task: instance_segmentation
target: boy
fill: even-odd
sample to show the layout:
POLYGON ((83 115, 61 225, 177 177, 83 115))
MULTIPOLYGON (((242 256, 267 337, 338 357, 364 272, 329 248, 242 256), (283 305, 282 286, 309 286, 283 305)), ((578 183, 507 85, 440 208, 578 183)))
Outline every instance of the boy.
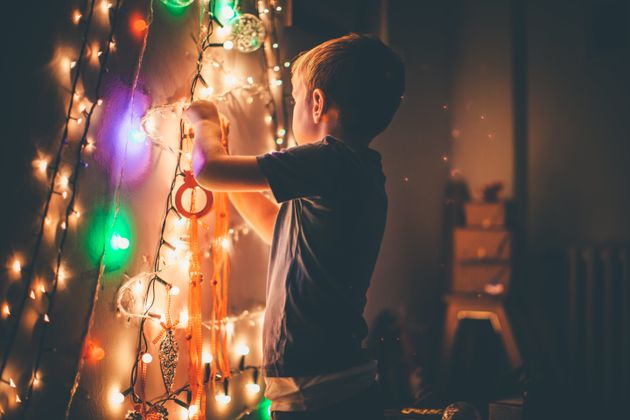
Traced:
POLYGON ((186 112, 207 162, 196 176, 200 184, 214 191, 228 191, 233 205, 260 236, 271 245, 263 335, 263 373, 274 419, 309 419, 313 418, 358 419, 382 418, 383 412, 376 387, 376 361, 370 359, 360 345, 368 331, 363 316, 366 294, 384 232, 387 204, 379 153, 367 147, 373 138, 388 126, 401 101, 404 88, 404 69, 400 58, 377 38, 352 34, 328 41, 299 56, 292 67, 293 133, 299 146, 258 156, 229 156, 220 143, 221 131, 216 107, 211 102, 194 102, 186 112), (275 203, 260 192, 272 191, 275 203))

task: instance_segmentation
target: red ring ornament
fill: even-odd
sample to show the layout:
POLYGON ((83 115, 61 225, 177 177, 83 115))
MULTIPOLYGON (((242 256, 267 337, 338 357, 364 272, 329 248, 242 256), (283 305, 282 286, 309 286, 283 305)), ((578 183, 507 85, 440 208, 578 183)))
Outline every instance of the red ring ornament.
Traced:
POLYGON ((211 191, 205 189, 198 184, 191 171, 184 171, 184 182, 178 189, 175 196, 175 207, 179 213, 188 218, 196 217, 198 218, 203 216, 210 212, 213 204, 213 195, 211 191), (200 211, 193 213, 185 209, 182 203, 183 194, 186 190, 195 188, 198 187, 202 189, 206 196, 206 202, 204 207, 200 211))

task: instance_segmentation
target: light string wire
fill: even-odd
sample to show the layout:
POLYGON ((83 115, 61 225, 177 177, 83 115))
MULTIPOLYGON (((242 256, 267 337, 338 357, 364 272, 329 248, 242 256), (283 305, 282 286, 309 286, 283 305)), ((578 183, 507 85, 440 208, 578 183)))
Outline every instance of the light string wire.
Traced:
POLYGON ((77 86, 79 80, 85 53, 87 49, 88 39, 92 19, 95 0, 91 0, 90 5, 89 13, 86 21, 83 35, 82 44, 75 68, 75 72, 72 82, 70 96, 63 132, 58 150, 55 157, 54 163, 51 167, 52 171, 49 189, 47 195, 39 228, 33 250, 30 264, 27 264, 28 270, 27 269, 26 282, 23 293, 13 319, 8 336, 7 343, 0 368, 0 377, 4 381, 3 375, 10 355, 12 352, 12 348, 32 282, 37 258, 38 258, 44 233, 45 223, 55 189, 55 185, 61 164, 63 151, 68 142, 67 138, 69 129, 69 123, 72 118, 72 112, 77 86))
MULTIPOLYGON (((273 70, 275 66, 280 66, 279 57, 279 46, 277 42, 274 21, 275 8, 265 0, 258 0, 258 5, 259 15, 267 15, 267 25, 271 30, 266 32, 270 33, 270 37, 266 39, 262 46, 263 51, 262 58, 265 71, 265 77, 267 81, 267 87, 269 99, 265 104, 269 114, 273 116, 271 123, 275 149, 278 150, 282 149, 286 143, 286 112, 283 112, 283 117, 284 135, 280 136, 279 133, 278 109, 274 93, 271 88, 272 85, 269 74, 273 70), (274 58, 275 64, 270 65, 270 58, 274 58), (271 48, 268 47, 271 43, 271 48)), ((284 97, 284 84, 281 77, 279 80, 281 82, 279 86, 273 83, 281 89, 280 98, 284 97)))
MULTIPOLYGON (((69 120, 80 120, 72 116, 72 110, 77 92, 77 85, 80 77, 92 22, 95 1, 93 0, 89 4, 89 10, 85 25, 81 49, 77 60, 70 68, 76 68, 70 92, 70 98, 62 138, 52 168, 52 176, 40 226, 26 278, 26 286, 11 329, 0 372, 3 374, 9 359, 26 302, 26 297, 30 295, 31 286, 34 272, 41 245, 43 234, 52 197, 55 192, 55 183, 62 161, 64 148, 68 143, 69 120)), ((26 413, 29 407, 33 389, 38 378, 37 376, 42 357, 48 325, 51 321, 48 314, 52 313, 60 273, 62 259, 69 228, 69 221, 72 214, 78 214, 74 208, 79 173, 82 166, 88 166, 82 159, 83 148, 88 145, 87 136, 92 116, 96 107, 100 105, 99 90, 97 86, 96 92, 96 101, 92 103, 89 112, 81 111, 86 117, 86 122, 77 151, 77 156, 69 185, 72 191, 65 214, 65 219, 62 225, 62 234, 57 253, 53 286, 50 292, 44 292, 48 297, 48 308, 45 314, 34 366, 32 370, 22 412, 26 413)), ((106 68, 107 59, 111 45, 109 41, 105 54, 100 60, 99 85, 106 68)), ((19 391, 15 396, 19 402, 19 391)), ((111 20, 111 8, 108 8, 111 20)))
MULTIPOLYGON (((168 401, 173 400, 180 405, 184 403, 176 398, 181 392, 190 390, 189 383, 170 393, 166 388, 166 396, 154 403, 145 400, 137 395, 135 390, 141 361, 141 356, 148 348, 148 341, 144 329, 147 318, 143 317, 140 322, 136 358, 131 371, 130 388, 132 401, 137 404, 147 404, 151 406, 157 404, 162 405, 168 401)), ((177 161, 166 201, 166 208, 162 223, 161 229, 153 266, 154 273, 161 272, 161 252, 163 247, 167 242, 164 237, 169 216, 174 212, 177 216, 181 217, 173 203, 173 195, 178 179, 184 175, 181 166, 181 154, 177 156, 177 161)), ((207 32, 199 44, 193 35, 193 38, 198 48, 198 55, 196 73, 192 80, 190 92, 190 103, 194 98, 195 89, 199 80, 206 84, 201 74, 203 63, 204 52, 213 45, 210 40, 216 19, 212 13, 213 0, 209 3, 207 32)), ((144 307, 146 316, 155 302, 155 289, 158 278, 156 274, 149 282, 146 289, 144 307)), ((180 120, 180 130, 179 151, 183 148, 184 141, 189 137, 185 131, 184 121, 180 120)), ((202 4, 201 14, 206 13, 202 4)), ((185 404, 186 408, 190 401, 185 404)), ((199 23, 203 21, 202 16, 199 23)))
MULTIPOLYGON (((290 123, 288 112, 287 99, 292 96, 291 93, 286 90, 284 82, 281 86, 281 91, 280 95, 281 101, 281 108, 285 130, 284 135, 280 137, 283 138, 285 147, 289 147, 288 140, 288 133, 291 128, 289 123, 290 123)), ((276 13, 279 9, 275 6, 279 3, 277 0, 271 0, 270 17, 272 33, 272 42, 277 43, 279 39, 277 25, 279 19, 276 19, 276 13)), ((281 63, 281 52, 279 47, 274 49, 275 64, 280 67, 281 73, 283 67, 288 67, 281 63)), ((290 61, 287 61, 289 68, 287 68, 290 76, 290 61)))
MULTIPOLYGON (((74 369, 74 377, 68 401, 66 405, 65 418, 69 417, 75 394, 80 382, 81 374, 84 363, 83 351, 85 347, 86 341, 90 333, 93 323, 95 309, 98 299, 100 286, 105 267, 105 259, 107 246, 107 241, 104 241, 97 267, 97 276, 93 288, 84 326, 80 341, 81 345, 81 355, 77 359, 74 369)), ((100 90, 104 75, 108 71, 107 66, 113 42, 120 9, 122 5, 122 0, 116 0, 115 5, 110 10, 110 31, 107 38, 107 47, 104 52, 103 64, 97 80, 95 90, 98 98, 100 90)), ((117 198, 115 211, 111 227, 115 226, 120 204, 120 191, 125 163, 124 160, 121 170, 120 176, 114 193, 117 198)), ((86 125, 82 139, 80 151, 82 151, 86 143, 87 136, 91 115, 91 111, 87 118, 86 125)), ((106 238, 109 237, 109 232, 106 232, 106 238)), ((126 145, 125 147, 125 158, 126 160, 126 145)))

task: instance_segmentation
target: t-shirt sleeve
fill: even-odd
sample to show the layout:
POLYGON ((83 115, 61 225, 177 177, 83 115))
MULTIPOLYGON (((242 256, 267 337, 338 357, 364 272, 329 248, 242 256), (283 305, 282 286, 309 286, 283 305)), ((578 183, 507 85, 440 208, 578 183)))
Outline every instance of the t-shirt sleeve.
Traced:
POLYGON ((272 192, 277 202, 281 203, 296 198, 327 194, 332 191, 334 178, 339 166, 339 154, 331 144, 323 142, 302 145, 279 151, 273 151, 256 157, 259 167, 269 183, 272 192))

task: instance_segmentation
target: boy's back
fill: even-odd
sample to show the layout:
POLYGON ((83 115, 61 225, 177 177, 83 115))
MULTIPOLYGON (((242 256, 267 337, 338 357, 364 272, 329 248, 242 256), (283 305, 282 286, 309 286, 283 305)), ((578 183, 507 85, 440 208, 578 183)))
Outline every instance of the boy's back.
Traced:
POLYGON ((283 203, 277 218, 271 250, 263 338, 265 375, 271 377, 301 377, 340 371, 369 361, 361 349, 361 341, 367 336, 367 328, 363 316, 365 297, 383 235, 387 205, 380 155, 368 147, 354 148, 330 136, 321 141, 278 152, 258 156, 259 166, 268 179, 272 191, 277 201, 283 203))

